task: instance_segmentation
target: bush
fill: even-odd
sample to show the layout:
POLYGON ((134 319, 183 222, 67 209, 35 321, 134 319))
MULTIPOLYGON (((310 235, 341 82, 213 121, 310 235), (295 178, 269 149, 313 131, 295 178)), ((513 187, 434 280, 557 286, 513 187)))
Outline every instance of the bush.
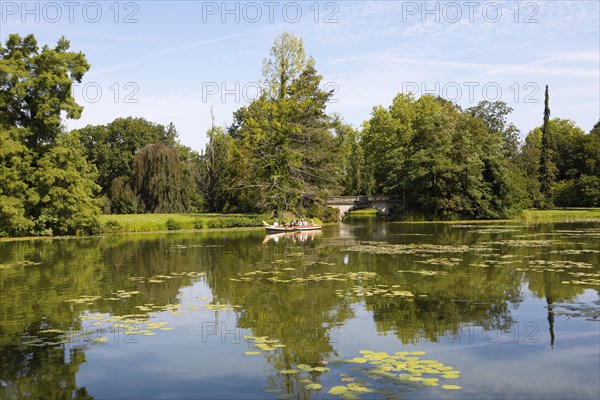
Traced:
POLYGON ((181 223, 171 218, 165 222, 165 223, 167 230, 180 230, 182 227, 181 223))
POLYGON ((193 225, 194 229, 205 229, 208 227, 207 222, 205 219, 197 219, 193 221, 193 225))
POLYGON ((108 220, 104 225, 102 231, 107 233, 111 233, 120 232, 123 230, 122 226, 118 221, 114 220, 108 220))
POLYGON ((308 213, 311 217, 315 217, 319 219, 323 222, 339 222, 339 209, 327 206, 321 206, 316 204, 312 204, 308 209, 308 213))
POLYGON ((244 227, 251 227, 262 226, 262 222, 259 218, 236 217, 232 217, 228 218, 219 218, 209 219, 206 224, 206 228, 221 228, 244 227))

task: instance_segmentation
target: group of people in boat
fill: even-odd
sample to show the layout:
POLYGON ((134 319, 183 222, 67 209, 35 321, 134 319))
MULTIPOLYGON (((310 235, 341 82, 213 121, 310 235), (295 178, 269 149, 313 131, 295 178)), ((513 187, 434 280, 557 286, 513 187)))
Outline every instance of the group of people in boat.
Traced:
POLYGON ((293 220, 287 223, 282 221, 281 225, 278 221, 273 222, 273 226, 294 227, 310 226, 314 226, 315 224, 313 219, 312 218, 310 222, 308 222, 303 218, 299 220, 293 220))

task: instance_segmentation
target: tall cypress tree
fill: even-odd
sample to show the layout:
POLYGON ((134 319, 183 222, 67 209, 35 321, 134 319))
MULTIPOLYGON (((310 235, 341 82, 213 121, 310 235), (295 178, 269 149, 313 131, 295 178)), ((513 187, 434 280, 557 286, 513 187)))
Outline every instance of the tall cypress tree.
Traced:
POLYGON ((551 169, 550 154, 550 148, 548 126, 550 116, 549 101, 548 85, 546 85, 545 94, 545 100, 544 117, 542 131, 541 145, 540 168, 539 177, 540 175, 540 186, 542 198, 541 201, 540 208, 545 209, 553 207, 553 195, 552 190, 554 177, 551 169))

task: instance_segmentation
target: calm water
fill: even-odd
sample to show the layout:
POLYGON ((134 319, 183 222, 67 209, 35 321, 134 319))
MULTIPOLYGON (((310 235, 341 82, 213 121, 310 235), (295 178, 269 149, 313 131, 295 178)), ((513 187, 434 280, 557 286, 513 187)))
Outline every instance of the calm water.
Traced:
POLYGON ((112 399, 171 398, 337 398, 327 392, 335 387, 346 398, 443 398, 596 399, 600 397, 600 224, 543 224, 539 225, 489 224, 458 225, 385 223, 357 218, 347 223, 325 227, 321 234, 266 238, 262 230, 119 236, 83 239, 0 242, 0 398, 108 398, 112 399))

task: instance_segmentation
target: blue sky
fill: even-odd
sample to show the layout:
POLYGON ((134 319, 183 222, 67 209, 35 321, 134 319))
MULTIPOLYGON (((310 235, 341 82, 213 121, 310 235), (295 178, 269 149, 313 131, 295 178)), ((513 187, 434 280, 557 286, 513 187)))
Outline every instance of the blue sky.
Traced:
POLYGON ((452 99, 465 108, 483 100, 503 100, 515 109, 510 118, 521 131, 522 136, 542 122, 544 84, 550 84, 550 105, 552 116, 571 119, 587 132, 600 117, 600 2, 595 1, 279 1, 234 2, 207 1, 10 1, 0 0, 0 38, 4 43, 9 33, 34 33, 40 44, 54 44, 62 34, 71 41, 72 50, 83 51, 92 67, 81 84, 75 88, 75 98, 86 108, 80 120, 67 122, 68 128, 107 123, 120 116, 140 116, 161 124, 176 123, 182 143, 200 151, 205 145, 212 105, 217 125, 229 125, 234 111, 255 97, 264 59, 277 35, 287 31, 302 38, 307 53, 315 58, 318 72, 324 76, 323 85, 335 92, 327 111, 339 113, 345 121, 357 127, 368 118, 374 105, 388 106, 397 93, 411 91, 418 95, 431 92, 452 99))

